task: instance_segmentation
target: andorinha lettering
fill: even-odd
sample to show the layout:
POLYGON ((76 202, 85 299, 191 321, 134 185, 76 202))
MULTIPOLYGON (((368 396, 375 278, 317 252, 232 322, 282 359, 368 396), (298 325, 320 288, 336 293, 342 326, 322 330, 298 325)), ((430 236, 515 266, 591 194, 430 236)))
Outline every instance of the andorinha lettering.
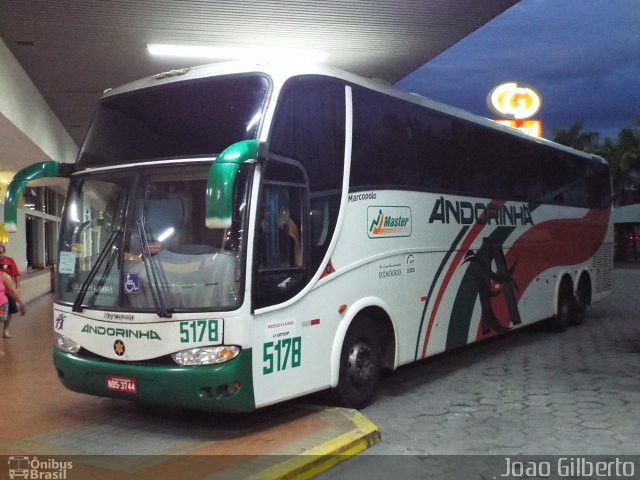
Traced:
POLYGON ((161 337, 153 330, 145 330, 147 331, 140 330, 121 328, 98 326, 94 326, 87 324, 85 324, 80 332, 90 334, 110 336, 113 337, 136 338, 145 338, 149 340, 161 340, 161 337))
POLYGON ((501 205, 485 204, 480 202, 472 203, 468 201, 457 201, 453 202, 441 196, 436 202, 429 218, 429 223, 439 222, 447 224, 451 223, 455 223, 467 225, 475 223, 480 224, 484 224, 509 225, 513 226, 520 225, 534 225, 529 207, 526 205, 501 205))

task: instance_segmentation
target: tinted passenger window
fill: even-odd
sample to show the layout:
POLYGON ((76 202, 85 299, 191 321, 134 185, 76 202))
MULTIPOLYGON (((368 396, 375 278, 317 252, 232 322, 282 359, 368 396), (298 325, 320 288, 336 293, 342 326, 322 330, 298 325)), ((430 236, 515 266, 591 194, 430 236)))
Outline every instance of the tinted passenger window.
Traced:
MULTIPOLYGON (((270 152, 274 158, 287 159, 301 164, 307 177, 310 193, 311 209, 309 213, 312 240, 311 244, 310 261, 311 272, 315 272, 321 264, 333 236, 339 211, 343 178, 345 137, 345 83, 331 78, 316 76, 302 76, 288 80, 281 93, 271 134, 270 145, 270 152)), ((300 173, 275 163, 267 168, 268 179, 276 181, 299 182, 300 173)))
POLYGON ((311 191, 340 189, 342 184, 344 148, 345 112, 345 101, 344 84, 325 77, 303 76, 289 80, 283 89, 278 105, 272 133, 270 148, 271 152, 299 161, 304 167, 309 178, 311 191))
POLYGON ((515 200, 535 203, 546 202, 582 207, 601 208, 609 204, 608 168, 597 162, 496 129, 359 87, 354 87, 354 134, 350 186, 352 190, 379 188, 409 189, 465 195, 490 199, 515 200))

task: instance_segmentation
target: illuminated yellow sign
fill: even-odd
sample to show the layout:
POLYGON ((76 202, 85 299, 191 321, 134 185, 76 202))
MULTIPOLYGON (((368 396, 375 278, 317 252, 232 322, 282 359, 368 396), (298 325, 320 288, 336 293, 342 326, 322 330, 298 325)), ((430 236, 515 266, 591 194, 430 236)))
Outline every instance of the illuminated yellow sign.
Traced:
POLYGON ((535 114, 539 109, 541 105, 541 99, 538 93, 532 87, 514 82, 508 82, 497 86, 490 92, 487 98, 487 103, 492 112, 505 118, 519 120, 529 118, 535 114))
POLYGON ((530 135, 538 137, 542 137, 542 125, 541 121, 537 120, 496 120, 496 122, 505 125, 518 129, 530 135))

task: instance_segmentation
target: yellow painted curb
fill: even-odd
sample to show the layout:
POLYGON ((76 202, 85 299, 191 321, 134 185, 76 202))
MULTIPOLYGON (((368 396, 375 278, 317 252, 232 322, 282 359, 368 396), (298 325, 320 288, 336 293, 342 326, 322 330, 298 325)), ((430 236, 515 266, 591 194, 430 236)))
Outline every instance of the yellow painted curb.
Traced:
POLYGON ((300 454, 266 469, 250 477, 253 480, 273 480, 306 479, 313 477, 339 463, 348 459, 381 441, 381 437, 376 425, 374 424, 358 411, 336 408, 335 410, 344 415, 356 428, 322 444, 305 451, 300 454))

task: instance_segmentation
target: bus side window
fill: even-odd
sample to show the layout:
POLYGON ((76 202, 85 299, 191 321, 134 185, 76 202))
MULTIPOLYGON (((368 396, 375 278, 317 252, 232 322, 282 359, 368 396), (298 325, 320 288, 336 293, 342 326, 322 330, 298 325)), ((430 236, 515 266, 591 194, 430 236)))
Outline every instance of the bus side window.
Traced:
POLYGON ((306 243, 304 237, 305 227, 304 206, 305 188, 291 186, 266 183, 264 192, 258 232, 259 236, 256 307, 260 307, 283 301, 295 294, 302 286, 302 282, 306 275, 305 260, 305 253, 306 243))
POLYGON ((302 244, 299 225, 301 218, 300 212, 301 208, 298 189, 288 187, 268 185, 266 189, 262 209, 262 216, 260 224, 261 241, 260 270, 302 267, 302 244))

